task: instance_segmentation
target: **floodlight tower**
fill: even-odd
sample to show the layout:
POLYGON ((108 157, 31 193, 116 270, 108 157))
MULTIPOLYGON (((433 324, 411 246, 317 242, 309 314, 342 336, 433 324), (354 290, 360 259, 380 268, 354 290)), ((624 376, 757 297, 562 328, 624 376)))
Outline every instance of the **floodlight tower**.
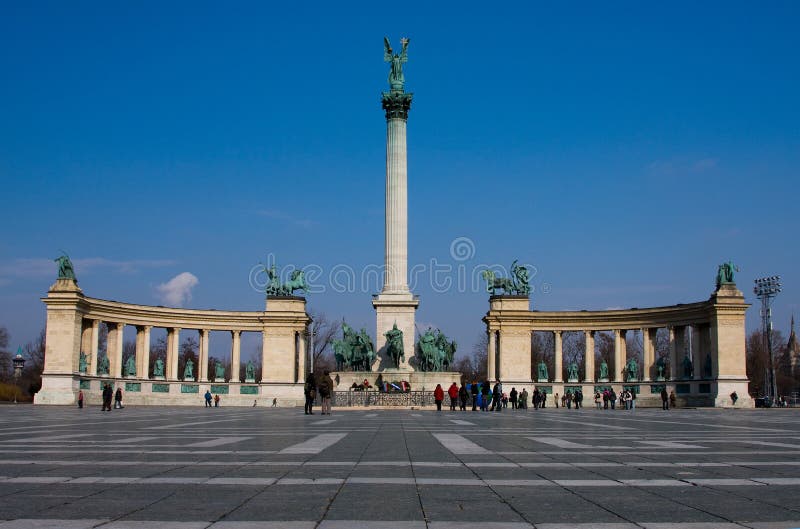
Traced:
POLYGON ((780 276, 770 276, 755 280, 754 293, 760 298, 761 302, 762 332, 769 357, 769 374, 770 372, 769 390, 773 403, 777 397, 777 389, 775 368, 772 339, 771 302, 781 290, 780 276))

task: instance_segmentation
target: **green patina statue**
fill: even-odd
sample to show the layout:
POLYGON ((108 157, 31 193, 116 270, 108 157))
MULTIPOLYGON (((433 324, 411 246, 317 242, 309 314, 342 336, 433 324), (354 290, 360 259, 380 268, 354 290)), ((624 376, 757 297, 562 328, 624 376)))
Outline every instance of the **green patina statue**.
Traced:
POLYGON ((572 382, 574 381, 578 381, 578 373, 579 367, 577 363, 571 362, 568 366, 568 381, 572 382))
POLYGON ((67 254, 62 252, 62 255, 53 260, 58 264, 58 274, 57 279, 63 279, 76 280, 76 278, 72 262, 71 261, 67 254))
POLYGON ((194 363, 191 358, 187 358, 185 365, 184 372, 184 379, 193 379, 194 377, 194 363))
POLYGON ((739 270, 730 259, 729 261, 718 266, 718 271, 716 281, 716 288, 719 289, 723 285, 735 285, 735 272, 739 272, 739 270))
POLYGON ((686 353, 682 362, 683 372, 683 378, 692 378, 694 369, 692 360, 689 357, 688 353, 686 353))
POLYGON ((429 327, 418 339, 416 346, 416 353, 417 365, 420 371, 439 372, 447 370, 452 363, 457 346, 456 342, 448 340, 446 336, 438 329, 434 330, 429 327))
POLYGON ((391 90, 401 92, 404 90, 404 83, 405 81, 403 73, 402 64, 407 62, 407 50, 409 42, 409 38, 401 38, 401 50, 400 54, 393 53, 388 37, 384 37, 384 44, 385 48, 384 59, 385 62, 390 62, 391 66, 388 80, 391 90))
POLYGON ((342 330, 343 336, 342 340, 333 340, 332 343, 337 370, 370 371, 376 356, 374 345, 365 328, 363 328, 357 333, 348 325, 343 320, 342 325, 342 330))
POLYGON ((630 358, 626 364, 626 371, 627 381, 634 381, 638 380, 638 364, 635 358, 630 358))
POLYGON ((664 356, 660 356, 656 362, 656 368, 657 372, 656 377, 656 381, 664 381, 665 379, 666 361, 664 356))
POLYGON ((600 365, 599 376, 600 380, 603 381, 607 381, 609 376, 609 370, 607 362, 604 360, 602 360, 600 365))
POLYGON ((537 365, 537 381, 548 381, 548 369, 547 365, 543 360, 537 365))
POLYGON ((255 367, 252 361, 248 361, 248 362, 245 369, 245 373, 246 381, 253 381, 255 378, 255 367))
POLYGON ((396 322, 395 322, 392 329, 388 331, 383 335, 387 338, 386 350, 387 354, 394 364, 394 366, 399 368, 404 357, 403 334, 402 330, 398 329, 396 322))
POLYGON ((136 371, 135 358, 134 356, 129 356, 125 364, 124 369, 124 375, 132 377, 137 375, 136 371))
POLYGON ((85 373, 87 372, 88 364, 88 359, 87 355, 83 352, 81 350, 79 358, 79 372, 81 373, 85 373))
POLYGON ((502 289, 506 295, 520 295, 527 296, 530 294, 529 275, 527 267, 518 265, 516 259, 511 266, 511 278, 497 277, 494 271, 490 270, 484 270, 481 275, 487 282, 487 290, 493 297, 498 289, 502 289))
POLYGON ((109 365, 109 360, 107 355, 103 355, 98 358, 98 366, 97 370, 98 374, 103 375, 108 375, 110 366, 109 365))
POLYGON ((157 358, 154 363, 153 371, 153 375, 156 377, 163 377, 164 375, 164 363, 162 359, 161 358, 157 358))
POLYGON ((215 380, 224 380, 225 376, 225 367, 223 363, 219 361, 215 361, 215 380))
POLYGON ((265 290, 266 297, 285 297, 294 295, 294 290, 299 290, 308 291, 308 286, 305 280, 303 270, 293 270, 289 280, 281 284, 280 276, 274 264, 269 268, 263 265, 263 270, 267 275, 268 281, 265 290))

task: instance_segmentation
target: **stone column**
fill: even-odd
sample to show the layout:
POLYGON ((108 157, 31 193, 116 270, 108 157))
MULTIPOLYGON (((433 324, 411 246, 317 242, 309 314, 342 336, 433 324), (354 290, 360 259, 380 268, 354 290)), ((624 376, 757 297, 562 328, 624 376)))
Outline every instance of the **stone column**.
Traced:
POLYGON ((209 331, 206 329, 198 329, 199 337, 199 349, 198 354, 199 358, 198 365, 199 363, 198 369, 199 371, 197 379, 200 382, 208 382, 209 345, 209 331))
POLYGON ((152 326, 145 326, 136 326, 137 335, 136 336, 136 361, 137 377, 146 379, 150 377, 149 361, 150 355, 150 346, 151 340, 150 338, 152 326))
MULTIPOLYGON (((80 352, 85 354, 87 357, 87 361, 88 363, 91 346, 92 334, 92 320, 82 318, 81 327, 81 335, 80 352)), ((87 366, 87 374, 88 372, 88 364, 87 366)))
POLYGON ((180 328, 167 328, 167 347, 166 370, 166 378, 169 380, 178 380, 180 375, 178 372, 178 362, 180 342, 180 328))
POLYGON ((260 382, 264 383, 269 381, 268 378, 269 372, 270 370, 268 365, 269 347, 269 342, 271 337, 268 334, 266 328, 262 332, 262 359, 261 366, 262 370, 260 382))
POLYGON ((677 353, 676 334, 674 326, 668 326, 669 340, 669 361, 670 365, 669 376, 669 380, 674 381, 677 377, 678 370, 677 361, 677 353))
POLYGON ((613 367, 614 371, 613 375, 610 379, 617 382, 622 382, 624 378, 623 375, 624 366, 627 359, 627 351, 626 336, 627 330, 614 330, 615 340, 614 361, 614 365, 613 367))
POLYGON ((107 337, 107 353, 109 360, 109 373, 112 378, 120 378, 122 373, 123 336, 123 332, 125 324, 117 322, 109 325, 109 329, 107 337))
POLYGON ((705 359, 705 355, 703 348, 702 340, 700 338, 699 325, 694 325, 687 327, 690 338, 691 350, 691 357, 694 370, 693 377, 696 381, 702 378, 703 370, 703 362, 705 359))
POLYGON ((306 347, 306 338, 304 332, 298 332, 297 335, 296 359, 297 371, 295 375, 295 382, 304 382, 306 371, 306 358, 307 354, 306 347))
POLYGON ((585 331, 585 359, 584 357, 585 371, 584 382, 591 383, 595 382, 595 331, 585 331))
POLYGON ((230 380, 234 382, 241 382, 240 375, 240 360, 241 338, 241 331, 237 330, 231 331, 232 339, 231 364, 231 373, 230 380))
POLYGON ((653 341, 654 337, 653 333, 654 329, 646 328, 641 329, 643 341, 643 356, 642 363, 643 373, 642 380, 647 382, 651 380, 651 374, 654 363, 654 346, 653 341))
POLYGON ((99 348, 99 329, 101 322, 100 320, 92 320, 92 328, 90 348, 87 352, 89 355, 89 364, 87 372, 90 375, 95 376, 97 375, 97 371, 99 348))
POLYGON ((488 333, 487 362, 487 379, 492 383, 496 377, 496 354, 497 350, 496 343, 497 332, 493 330, 488 333))
POLYGON ((562 338, 562 331, 560 330, 553 331, 554 337, 554 365, 555 373, 553 382, 558 383, 563 383, 563 361, 562 338))
POLYGON ((683 359, 687 353, 686 348, 686 326, 675 326, 674 329, 675 351, 675 370, 676 378, 683 378, 683 359))

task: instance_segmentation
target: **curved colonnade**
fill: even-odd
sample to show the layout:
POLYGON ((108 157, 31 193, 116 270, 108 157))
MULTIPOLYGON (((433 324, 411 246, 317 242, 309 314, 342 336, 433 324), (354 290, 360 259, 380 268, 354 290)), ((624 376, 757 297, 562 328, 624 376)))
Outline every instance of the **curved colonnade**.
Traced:
POLYGON ((86 297, 73 279, 59 279, 42 300, 47 306, 46 348, 42 387, 35 397, 35 402, 41 404, 73 404, 79 390, 83 390, 87 404, 100 403, 103 383, 123 388, 125 402, 133 404, 201 404, 201 396, 208 390, 222 395, 224 404, 252 405, 254 400, 267 405, 276 397, 281 405, 302 404, 304 375, 308 364, 306 340, 310 319, 305 310, 305 299, 299 297, 269 298, 265 311, 229 311, 185 309, 131 304, 86 297), (227 331, 231 333, 230 368, 222 380, 208 378, 210 331, 227 331), (257 332, 262 334, 261 379, 240 379, 241 332, 257 332), (195 377, 185 377, 177 371, 181 334, 196 332, 198 337, 198 363, 195 377), (151 377, 151 332, 153 328, 165 328, 167 333, 164 375, 151 377), (123 376, 123 337, 126 324, 136 328, 135 375, 123 376), (107 347, 108 373, 100 373, 98 369, 99 330, 102 322, 108 325, 107 347), (82 352, 86 361, 84 366, 81 362, 82 352))
POLYGON ((659 400, 662 387, 675 392, 680 403, 697 406, 732 406, 730 394, 735 391, 739 397, 736 407, 753 407, 753 400, 748 396, 745 353, 745 314, 747 307, 742 293, 731 283, 716 290, 707 301, 653 308, 595 311, 530 311, 528 297, 498 296, 490 298, 490 309, 484 318, 488 335, 488 378, 503 381, 505 392, 514 387, 535 385, 550 394, 581 389, 584 395, 584 405, 592 406, 592 396, 596 390, 611 388, 618 392, 625 387, 635 390, 647 405, 659 400), (547 379, 532 380, 532 332, 551 332, 554 344, 554 362, 549 366, 547 379), (565 381, 562 339, 564 332, 581 332, 585 334, 585 348, 578 376, 565 381), (613 332, 614 350, 606 379, 600 379, 595 359, 595 332, 613 332), (642 357, 637 358, 638 372, 630 378, 624 368, 627 360, 626 333, 639 332, 642 338, 642 357), (658 328, 665 328, 669 334, 669 367, 659 375, 654 343, 658 328), (689 374, 683 370, 684 357, 691 360, 693 369, 689 374), (692 348, 688 347, 687 336, 690 332, 692 348))

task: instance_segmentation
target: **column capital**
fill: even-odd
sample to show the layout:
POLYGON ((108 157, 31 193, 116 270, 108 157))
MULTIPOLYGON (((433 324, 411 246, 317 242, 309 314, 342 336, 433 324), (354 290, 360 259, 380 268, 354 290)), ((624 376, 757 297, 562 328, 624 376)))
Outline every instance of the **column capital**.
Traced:
POLYGON ((391 91, 382 93, 382 108, 386 111, 386 120, 397 119, 407 120, 413 95, 412 93, 401 92, 397 91, 391 91))

